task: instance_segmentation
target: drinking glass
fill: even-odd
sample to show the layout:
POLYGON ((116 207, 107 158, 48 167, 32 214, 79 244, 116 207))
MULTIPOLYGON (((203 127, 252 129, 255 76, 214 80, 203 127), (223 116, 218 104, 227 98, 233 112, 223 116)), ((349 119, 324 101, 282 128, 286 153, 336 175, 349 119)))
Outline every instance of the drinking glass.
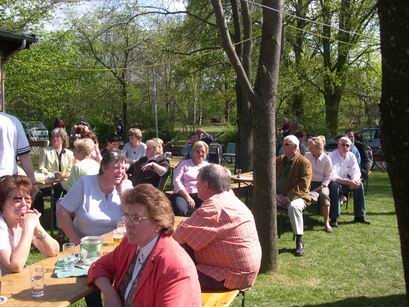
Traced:
POLYGON ((75 253, 75 244, 72 242, 68 242, 70 243, 64 243, 63 246, 63 267, 64 271, 70 271, 74 270, 76 262, 78 261, 77 257, 75 253))
POLYGON ((2 296, 1 295, 1 291, 2 277, 2 272, 0 267, 0 304, 4 302, 5 302, 5 298, 2 296))
POLYGON ((126 232, 126 227, 124 222, 122 221, 118 221, 117 223, 117 227, 116 229, 123 234, 121 235, 124 236, 126 232))
POLYGON ((42 266, 34 266, 30 267, 30 274, 32 293, 32 297, 34 298, 38 298, 44 296, 44 267, 42 266))
POLYGON ((113 236, 114 246, 117 247, 120 243, 123 238, 124 234, 121 230, 117 228, 113 232, 113 236))
POLYGON ((240 174, 242 173, 242 169, 236 169, 237 178, 240 178, 240 174))

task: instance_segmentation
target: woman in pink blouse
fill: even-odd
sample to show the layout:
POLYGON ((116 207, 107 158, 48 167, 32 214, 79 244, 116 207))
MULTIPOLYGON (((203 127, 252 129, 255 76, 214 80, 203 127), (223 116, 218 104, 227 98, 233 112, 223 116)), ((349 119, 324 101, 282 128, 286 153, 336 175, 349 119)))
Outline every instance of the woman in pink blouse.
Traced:
POLYGON ((208 154, 208 145, 202 141, 197 141, 192 148, 192 158, 187 160, 182 160, 176 168, 174 172, 173 181, 173 195, 172 204, 175 215, 182 216, 189 216, 201 205, 202 201, 198 198, 196 185, 199 169, 209 164, 205 160, 208 154))

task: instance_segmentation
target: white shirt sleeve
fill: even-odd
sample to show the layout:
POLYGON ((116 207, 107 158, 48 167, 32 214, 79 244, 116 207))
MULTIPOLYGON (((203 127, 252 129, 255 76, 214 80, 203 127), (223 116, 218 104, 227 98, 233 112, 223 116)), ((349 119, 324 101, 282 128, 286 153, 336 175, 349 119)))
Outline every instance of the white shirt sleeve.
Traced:
POLYGON ((72 213, 76 211, 83 205, 84 199, 84 186, 83 177, 81 177, 69 190, 67 194, 66 194, 61 202, 61 206, 66 209, 72 213))

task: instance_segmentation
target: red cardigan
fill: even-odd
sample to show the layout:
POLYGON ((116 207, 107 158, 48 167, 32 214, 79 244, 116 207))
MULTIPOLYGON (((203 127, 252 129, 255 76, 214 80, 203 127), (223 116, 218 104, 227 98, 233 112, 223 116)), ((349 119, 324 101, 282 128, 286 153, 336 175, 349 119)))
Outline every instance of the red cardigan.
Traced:
MULTIPOLYGON (((147 260, 146 264, 139 281, 134 299, 134 306, 142 307, 165 306, 173 307, 176 306, 202 306, 201 301, 201 290, 195 265, 188 254, 184 250, 172 237, 162 235, 147 260)), ((88 272, 88 283, 93 284, 94 280, 99 277, 106 277, 113 281, 115 289, 119 292, 119 287, 125 274, 129 267, 130 263, 138 248, 137 246, 128 242, 127 238, 124 238, 119 246, 113 251, 93 263, 88 272)))

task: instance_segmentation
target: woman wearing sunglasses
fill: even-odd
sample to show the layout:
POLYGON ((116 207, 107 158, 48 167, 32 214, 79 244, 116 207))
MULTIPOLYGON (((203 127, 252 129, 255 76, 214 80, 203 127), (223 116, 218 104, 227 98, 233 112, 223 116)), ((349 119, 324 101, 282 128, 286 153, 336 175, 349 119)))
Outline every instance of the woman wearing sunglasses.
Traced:
POLYGON ((22 270, 27 260, 30 250, 32 244, 45 256, 49 257, 58 255, 59 249, 59 243, 49 235, 44 229, 40 223, 39 218, 41 214, 36 210, 31 208, 32 200, 31 196, 32 185, 30 180, 27 176, 13 175, 0 178, 0 270, 6 272, 18 272, 22 270))

